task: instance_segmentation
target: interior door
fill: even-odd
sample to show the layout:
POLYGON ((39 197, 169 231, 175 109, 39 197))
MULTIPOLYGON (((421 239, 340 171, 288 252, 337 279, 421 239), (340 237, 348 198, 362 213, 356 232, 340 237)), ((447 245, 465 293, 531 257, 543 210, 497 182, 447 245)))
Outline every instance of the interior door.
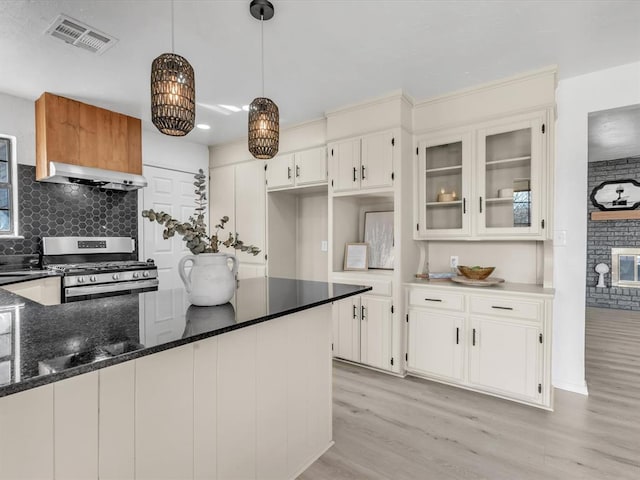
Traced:
POLYGON ((389 298, 364 295, 361 298, 361 362, 378 368, 387 369, 391 369, 391 310, 392 300, 389 298))
POLYGON ((393 158, 394 142, 392 131, 382 133, 364 136, 362 139, 362 149, 360 175, 362 189, 388 187, 393 185, 392 173, 393 171, 393 158))
MULTIPOLYGON (((182 221, 186 221, 189 216, 193 215, 195 206, 194 199, 193 173, 177 171, 144 165, 144 173, 149 185, 143 190, 142 209, 152 209, 156 211, 163 211, 182 221)), ((153 258, 158 268, 159 290, 181 288, 183 285, 178 273, 177 266, 179 259, 190 253, 181 237, 177 233, 172 239, 164 240, 162 234, 164 227, 156 222, 150 222, 144 218, 143 225, 142 258, 153 258)))

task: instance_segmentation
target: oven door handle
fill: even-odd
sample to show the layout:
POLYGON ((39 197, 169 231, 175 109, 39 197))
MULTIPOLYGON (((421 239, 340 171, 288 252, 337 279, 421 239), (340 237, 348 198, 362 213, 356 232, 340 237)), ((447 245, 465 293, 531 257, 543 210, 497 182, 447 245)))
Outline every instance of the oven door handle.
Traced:
POLYGON ((158 279, 149 279, 151 280, 136 281, 116 283, 104 284, 92 286, 71 287, 65 289, 65 296, 70 297, 115 292, 138 289, 157 287, 159 283, 158 279))

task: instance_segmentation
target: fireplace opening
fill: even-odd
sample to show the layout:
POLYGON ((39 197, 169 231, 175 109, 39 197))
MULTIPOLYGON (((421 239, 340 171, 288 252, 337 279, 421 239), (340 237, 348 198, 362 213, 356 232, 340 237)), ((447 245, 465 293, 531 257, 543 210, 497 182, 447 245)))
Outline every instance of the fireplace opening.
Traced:
POLYGON ((611 271, 612 277, 612 286, 631 287, 640 288, 640 248, 612 248, 612 267, 611 271))

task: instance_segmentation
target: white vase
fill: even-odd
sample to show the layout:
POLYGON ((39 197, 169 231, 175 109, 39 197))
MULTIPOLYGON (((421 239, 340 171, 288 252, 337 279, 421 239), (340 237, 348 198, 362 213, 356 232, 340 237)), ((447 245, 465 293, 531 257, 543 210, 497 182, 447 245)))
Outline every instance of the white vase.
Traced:
POLYGON ((210 253, 208 254, 188 255, 181 259, 178 266, 178 271, 187 291, 189 302, 197 306, 212 306, 219 305, 229 302, 235 293, 238 262, 235 256, 225 253, 210 253), (185 264, 190 261, 194 264, 188 276, 185 272, 185 264), (232 269, 229 268, 228 260, 233 260, 232 269))

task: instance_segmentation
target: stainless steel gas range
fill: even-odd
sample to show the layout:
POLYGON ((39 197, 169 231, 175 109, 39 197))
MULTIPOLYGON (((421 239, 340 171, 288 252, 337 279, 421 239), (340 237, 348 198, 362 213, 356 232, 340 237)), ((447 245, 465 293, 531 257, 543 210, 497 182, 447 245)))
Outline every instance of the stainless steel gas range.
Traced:
POLYGON ((152 260, 138 261, 135 256, 135 241, 128 237, 43 237, 43 268, 62 272, 62 303, 114 295, 157 290, 158 286, 157 268, 152 260))

